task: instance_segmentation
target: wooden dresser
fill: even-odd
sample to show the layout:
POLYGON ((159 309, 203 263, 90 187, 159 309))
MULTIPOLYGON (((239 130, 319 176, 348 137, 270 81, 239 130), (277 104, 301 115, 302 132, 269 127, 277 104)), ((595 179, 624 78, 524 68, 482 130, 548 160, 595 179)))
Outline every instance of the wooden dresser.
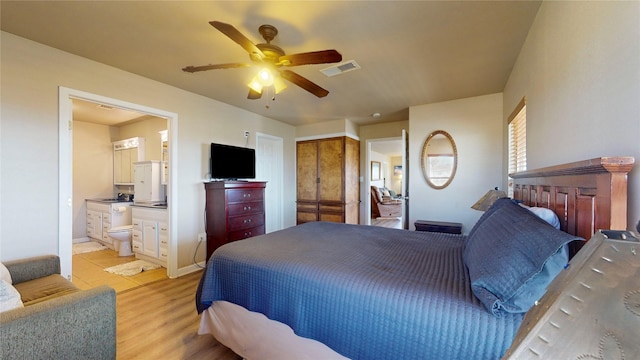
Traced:
POLYGON ((208 260, 212 253, 219 247, 229 242, 265 234, 265 217, 264 194, 267 182, 219 181, 205 183, 206 197, 206 216, 207 252, 206 259, 208 260))
POLYGON ((297 142, 296 156, 297 160, 297 223, 320 221, 339 222, 355 224, 359 223, 359 153, 360 145, 358 141, 348 137, 334 137, 321 139, 302 141, 297 142))

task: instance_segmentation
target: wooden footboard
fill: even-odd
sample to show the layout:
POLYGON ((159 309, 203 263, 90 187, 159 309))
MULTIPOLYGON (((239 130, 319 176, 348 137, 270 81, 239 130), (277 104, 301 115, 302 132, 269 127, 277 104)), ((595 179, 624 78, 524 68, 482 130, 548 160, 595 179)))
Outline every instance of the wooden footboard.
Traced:
POLYGON ((598 229, 627 230, 627 175, 634 165, 634 157, 603 157, 582 161, 511 174, 510 177, 514 179, 514 199, 523 201, 526 205, 549 208, 557 214, 563 231, 580 236, 588 240, 598 229))

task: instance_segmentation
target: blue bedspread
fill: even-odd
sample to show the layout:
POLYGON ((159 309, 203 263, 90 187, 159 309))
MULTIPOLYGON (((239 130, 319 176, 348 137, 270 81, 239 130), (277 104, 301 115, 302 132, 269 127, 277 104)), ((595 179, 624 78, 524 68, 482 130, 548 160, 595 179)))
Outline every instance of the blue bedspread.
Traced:
POLYGON ((269 318, 289 325, 298 335, 320 341, 344 356, 354 359, 499 359, 508 349, 522 319, 522 314, 510 314, 496 319, 472 294, 468 273, 462 260, 463 236, 391 229, 378 227, 315 222, 224 245, 216 250, 209 261, 197 290, 196 303, 198 313, 204 310, 215 300, 225 300, 264 314, 269 318))

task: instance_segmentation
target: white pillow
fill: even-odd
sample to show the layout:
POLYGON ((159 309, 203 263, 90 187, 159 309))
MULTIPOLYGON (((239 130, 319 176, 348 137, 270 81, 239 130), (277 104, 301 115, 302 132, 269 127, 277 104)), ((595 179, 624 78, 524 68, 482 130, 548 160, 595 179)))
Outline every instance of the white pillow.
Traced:
POLYGON ((533 213, 551 225, 555 228, 559 230, 560 228, 560 223, 557 215, 551 210, 547 208, 541 207, 530 207, 521 203, 520 202, 520 206, 526 208, 533 213))
POLYGON ((4 280, 0 280, 0 312, 8 311, 16 308, 20 308, 24 307, 19 292, 10 284, 4 280))
POLYGON ((0 280, 4 280, 5 281, 9 284, 12 284, 12 280, 10 272, 8 270, 5 265, 0 262, 0 280))

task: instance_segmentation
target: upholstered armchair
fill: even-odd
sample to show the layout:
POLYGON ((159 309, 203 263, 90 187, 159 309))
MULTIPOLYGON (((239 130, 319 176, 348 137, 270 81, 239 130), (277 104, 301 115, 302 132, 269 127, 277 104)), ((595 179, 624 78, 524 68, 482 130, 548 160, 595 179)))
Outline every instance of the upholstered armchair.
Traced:
POLYGON ((384 197, 380 189, 376 186, 371 186, 371 202, 372 216, 373 218, 384 217, 398 217, 402 216, 402 200, 391 199, 390 197, 384 197))

